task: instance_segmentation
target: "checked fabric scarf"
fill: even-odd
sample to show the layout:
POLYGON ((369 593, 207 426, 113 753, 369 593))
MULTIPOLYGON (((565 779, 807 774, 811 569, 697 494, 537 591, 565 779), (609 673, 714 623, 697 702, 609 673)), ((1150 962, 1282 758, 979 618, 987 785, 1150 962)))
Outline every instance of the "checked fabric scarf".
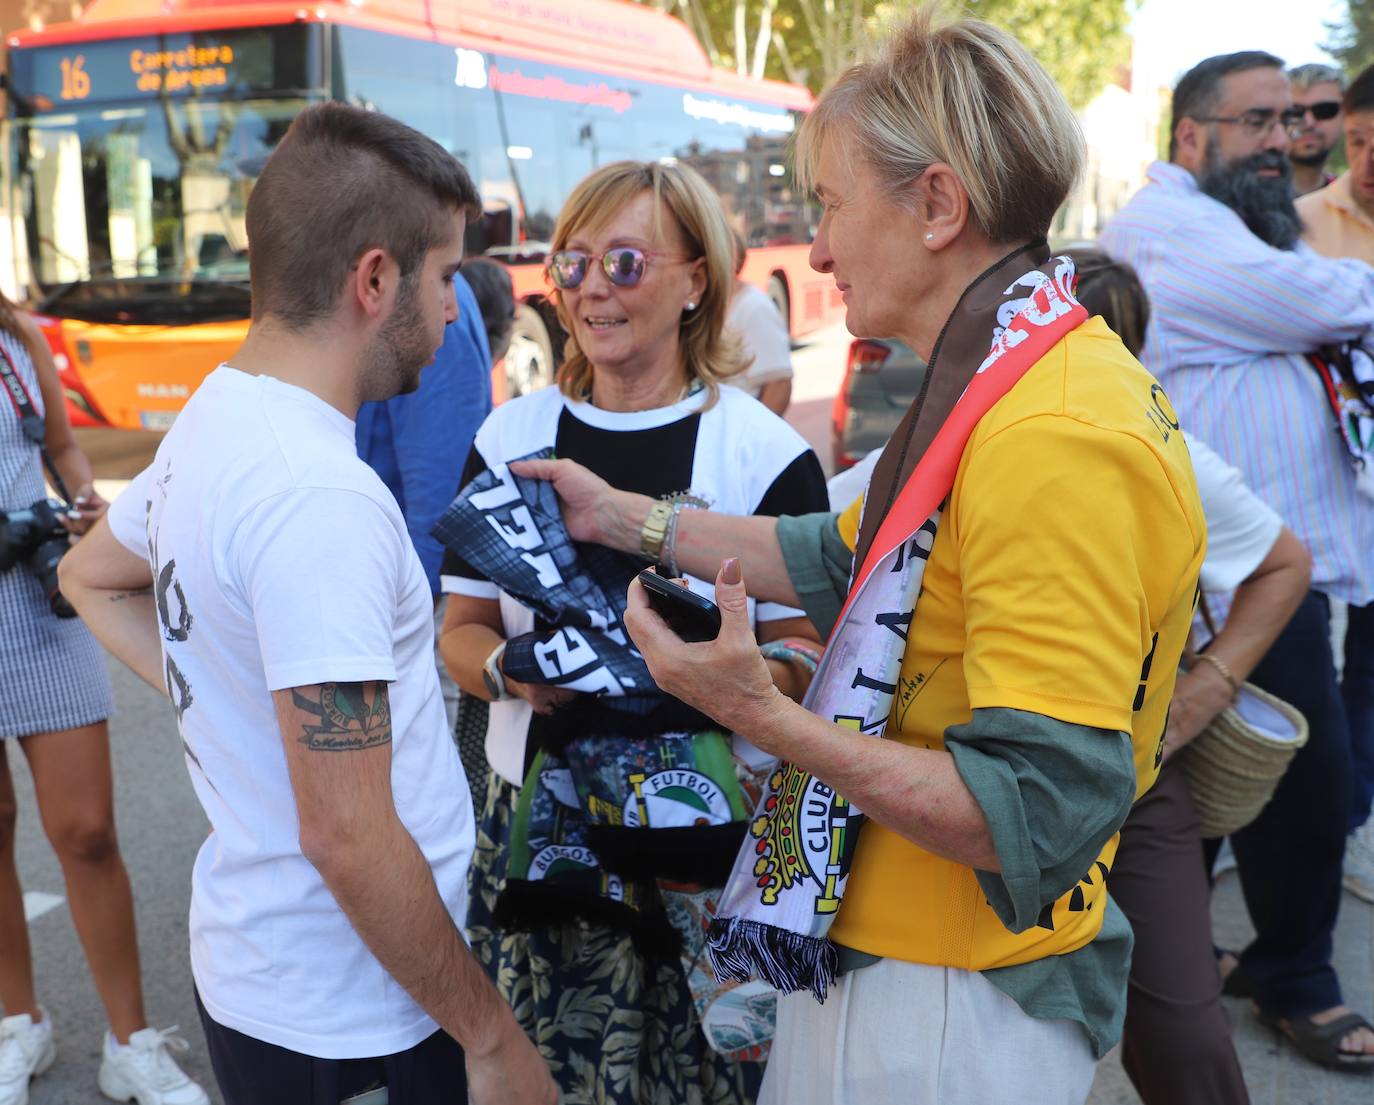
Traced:
MULTIPOLYGON (((1043 240, 1012 252, 977 278, 963 294, 934 347, 922 391, 884 449, 866 493, 849 593, 803 704, 814 713, 861 732, 881 737, 886 728, 908 632, 919 632, 919 618, 913 625, 924 569, 967 442, 976 424, 1043 355, 1088 317, 1073 297, 1074 267, 1068 257, 1051 257, 1043 240)), ((808 989, 822 1002, 836 974, 837 952, 825 936, 840 906, 863 814, 819 779, 785 762, 772 773, 709 930, 710 955, 721 981, 761 977, 784 993, 808 989)))
MULTIPOLYGON (((574 916, 627 931, 645 956, 664 960, 681 954, 683 933, 655 891, 665 881, 684 891, 722 887, 744 834, 747 816, 759 790, 736 763, 728 735, 703 715, 661 692, 622 627, 626 590, 641 561, 599 546, 574 543, 567 533, 552 484, 516 476, 506 464, 496 464, 466 486, 433 528, 434 536, 535 614, 536 630, 508 640, 502 666, 518 682, 562 687, 581 692, 571 705, 533 722, 529 741, 538 748, 521 788, 513 819, 506 886, 497 901, 496 920, 502 928, 517 930, 574 916)), ((546 449, 522 460, 552 456, 546 449)))

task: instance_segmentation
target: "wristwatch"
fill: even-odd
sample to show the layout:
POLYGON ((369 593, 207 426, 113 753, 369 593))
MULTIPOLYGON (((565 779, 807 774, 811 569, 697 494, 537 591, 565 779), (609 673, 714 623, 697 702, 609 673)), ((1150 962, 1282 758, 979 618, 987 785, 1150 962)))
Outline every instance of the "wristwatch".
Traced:
POLYGON ((500 665, 506 646, 506 642, 502 641, 485 660, 482 671, 483 682, 493 701, 502 701, 511 697, 507 689, 504 676, 500 665))
POLYGON ((666 534, 668 525, 673 513, 673 503, 667 499, 654 502, 642 527, 640 535, 640 551, 643 556, 655 562, 659 560, 666 534))

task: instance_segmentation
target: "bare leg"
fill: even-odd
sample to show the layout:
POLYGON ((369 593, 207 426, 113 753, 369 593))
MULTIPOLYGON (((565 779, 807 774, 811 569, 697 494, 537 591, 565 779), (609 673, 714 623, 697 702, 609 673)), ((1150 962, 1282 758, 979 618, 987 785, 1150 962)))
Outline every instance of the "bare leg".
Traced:
POLYGON ((73 920, 116 1039, 126 1044, 131 1033, 146 1027, 131 887, 119 852, 114 821, 111 770, 106 723, 26 737, 21 742, 32 772, 41 820, 62 866, 73 920))
POLYGON ((17 806, 7 756, 7 741, 0 739, 0 1005, 5 1015, 37 1014, 33 984, 31 955, 20 884, 18 878, 14 846, 17 806))

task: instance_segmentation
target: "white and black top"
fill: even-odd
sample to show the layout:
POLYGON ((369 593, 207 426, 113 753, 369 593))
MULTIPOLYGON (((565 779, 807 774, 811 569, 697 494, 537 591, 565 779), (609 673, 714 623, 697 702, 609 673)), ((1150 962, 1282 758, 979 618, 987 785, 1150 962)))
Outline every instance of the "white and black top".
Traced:
MULTIPOLYGON (((464 486, 491 464, 505 463, 551 447, 557 457, 579 462, 617 488, 660 498, 680 499, 716 512, 741 515, 798 515, 828 509, 824 477, 819 461, 800 435, 760 403, 734 388, 721 388, 718 402, 704 410, 710 393, 701 389, 673 406, 633 412, 612 412, 569 399, 553 387, 499 406, 479 429, 463 478, 464 486)), ((498 773, 517 786, 523 779, 526 740, 532 715, 527 702, 513 699, 491 705, 486 742, 487 759, 498 773)), ((449 550, 440 573, 443 592, 499 600, 507 638, 534 629, 532 613, 449 550)), ((762 602, 752 614, 763 622, 801 616, 801 610, 762 602)), ((624 555, 624 586, 645 564, 640 556, 624 555)), ((713 598, 714 582, 687 577, 692 590, 713 598)))
MULTIPOLYGON (((42 585, 25 563, 18 563, 0 572, 0 674, 5 684, 0 696, 0 738, 26 736, 87 726, 108 718, 112 711, 112 698, 101 647, 78 619, 60 619, 53 613, 42 585)), ((23 433, 15 407, 8 399, 0 396, 0 512, 23 511, 46 495, 39 450, 23 433)), ((1 341, 38 415, 46 414, 37 375, 25 344, 16 336, 0 330, 1 341)))

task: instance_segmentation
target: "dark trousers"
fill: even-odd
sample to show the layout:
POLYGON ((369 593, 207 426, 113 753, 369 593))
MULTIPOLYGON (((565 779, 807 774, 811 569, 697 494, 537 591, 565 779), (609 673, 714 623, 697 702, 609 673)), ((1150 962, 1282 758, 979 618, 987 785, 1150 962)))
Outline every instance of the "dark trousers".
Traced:
POLYGON ((438 1031, 408 1050, 384 1056, 341 1060, 318 1059, 267 1043, 216 1023, 206 1012, 197 992, 196 1002, 212 1066, 225 1105, 333 1105, 380 1084, 388 1087, 390 1105, 466 1105, 468 1099, 464 1055, 459 1045, 443 1031, 438 1031))
POLYGON ((1341 1004, 1341 990, 1331 963, 1333 934, 1340 904, 1342 864, 1352 797, 1351 735, 1335 675, 1329 637, 1329 603, 1324 595, 1311 591, 1249 680, 1290 703, 1304 714, 1311 728, 1308 743, 1295 756, 1271 800, 1256 820, 1231 837, 1246 906, 1258 935, 1241 955, 1241 966, 1254 988, 1257 1002, 1266 1013, 1278 1017, 1303 1016, 1341 1004))
POLYGON ((1374 603, 1361 607, 1349 607, 1345 642, 1342 693, 1351 733, 1351 742, 1354 771, 1354 788, 1349 825, 1351 831, 1360 827, 1369 819, 1374 801, 1374 603))
POLYGON ((1220 982, 1211 939, 1210 884, 1203 866, 1199 821, 1182 768, 1172 759, 1166 762, 1154 787, 1135 804, 1122 830, 1121 842, 1109 879, 1109 892, 1128 918, 1135 934, 1122 1047, 1122 1064, 1145 1105, 1248 1105, 1249 1098, 1233 1043, 1230 1021, 1220 1001, 1220 982))

